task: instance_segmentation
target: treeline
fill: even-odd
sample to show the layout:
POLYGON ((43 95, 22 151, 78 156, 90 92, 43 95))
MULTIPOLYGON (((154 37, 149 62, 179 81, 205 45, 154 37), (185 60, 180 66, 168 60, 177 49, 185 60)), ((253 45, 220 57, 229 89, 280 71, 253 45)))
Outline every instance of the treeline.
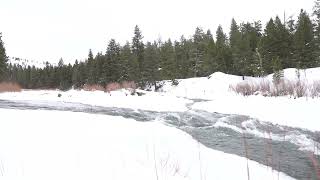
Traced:
MULTIPOLYGON (((181 37, 178 41, 173 41, 169 39, 165 41, 143 42, 143 36, 138 26, 135 26, 133 40, 122 46, 113 39, 110 40, 105 53, 99 52, 94 56, 90 49, 87 60, 83 62, 76 61, 74 65, 64 64, 61 58, 57 67, 47 63, 44 68, 26 67, 9 64, 6 70, 6 80, 19 83, 25 88, 53 88, 68 89, 72 87, 81 88, 85 84, 89 85, 98 84, 104 86, 112 82, 135 81, 141 88, 149 87, 160 88, 160 80, 171 80, 174 84, 176 79, 207 76, 218 71, 236 75, 257 76, 262 76, 283 68, 308 68, 320 65, 320 0, 315 3, 314 21, 306 11, 301 10, 296 22, 291 18, 282 20, 278 17, 271 18, 263 30, 261 21, 237 23, 233 18, 228 36, 219 25, 214 36, 210 30, 205 31, 201 28, 196 28, 194 35, 190 38, 181 37)), ((0 73, 2 72, 0 58, 0 73)), ((2 52, 0 45, 0 53, 2 52)))

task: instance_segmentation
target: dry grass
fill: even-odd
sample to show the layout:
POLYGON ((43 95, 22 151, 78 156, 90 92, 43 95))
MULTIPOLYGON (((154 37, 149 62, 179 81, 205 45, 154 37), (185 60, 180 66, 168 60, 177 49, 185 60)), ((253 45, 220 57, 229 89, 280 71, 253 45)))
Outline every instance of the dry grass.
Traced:
POLYGON ((107 92, 115 91, 121 89, 121 84, 117 83, 110 83, 106 85, 105 90, 107 92))
POLYGON ((137 87, 135 82, 133 81, 125 81, 121 83, 121 87, 125 89, 136 89, 137 87))
POLYGON ((90 85, 86 84, 83 86, 83 90, 88 91, 104 91, 105 90, 103 86, 99 85, 94 84, 96 85, 90 85))
POLYGON ((137 87, 135 82, 131 81, 125 81, 121 83, 110 83, 108 84, 104 87, 100 85, 95 84, 93 85, 89 85, 87 84, 83 86, 83 90, 88 91, 103 91, 108 92, 115 91, 120 89, 124 89, 135 90, 137 87))
POLYGON ((310 94, 312 98, 319 97, 320 97, 320 81, 315 81, 311 87, 309 87, 310 94))
POLYGON ((0 92, 20 92, 21 90, 20 84, 19 86, 17 83, 3 82, 4 83, 0 83, 0 92))

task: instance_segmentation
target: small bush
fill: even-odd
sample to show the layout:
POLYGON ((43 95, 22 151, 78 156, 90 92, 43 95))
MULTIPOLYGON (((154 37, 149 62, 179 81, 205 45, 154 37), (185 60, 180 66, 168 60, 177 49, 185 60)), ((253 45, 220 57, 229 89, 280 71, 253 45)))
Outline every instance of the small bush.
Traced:
POLYGON ((316 97, 320 97, 320 81, 315 81, 311 87, 309 88, 310 94, 312 98, 316 97))
POLYGON ((306 84, 299 81, 295 84, 294 89, 296 97, 300 97, 307 96, 307 90, 306 86, 307 88, 306 84))
POLYGON ((179 81, 175 79, 173 80, 172 81, 172 86, 176 86, 179 85, 179 81))
POLYGON ((17 83, 12 83, 2 82, 4 83, 0 83, 0 92, 20 92, 21 90, 20 84, 19 86, 17 83))
POLYGON ((107 92, 109 92, 121 89, 121 85, 118 83, 110 83, 106 85, 105 90, 107 92))
POLYGON ((276 83, 272 83, 272 84, 268 81, 262 81, 258 83, 250 83, 246 81, 239 83, 238 84, 229 86, 229 89, 235 92, 244 96, 255 95, 260 94, 264 96, 274 96, 272 97, 280 96, 303 97, 308 96, 309 91, 312 97, 316 97, 320 96, 320 82, 315 82, 312 87, 313 88, 308 87, 308 85, 300 81, 294 82, 296 81, 289 81, 281 80, 276 83))
POLYGON ((125 81, 121 83, 121 87, 125 89, 136 89, 137 87, 135 82, 133 81, 125 81))
POLYGON ((246 96, 253 95, 255 91, 254 89, 256 88, 251 84, 250 84, 247 82, 242 82, 234 86, 230 86, 229 88, 235 92, 244 96, 246 96))
POLYGON ((83 90, 88 91, 105 91, 105 88, 103 86, 95 84, 92 85, 86 84, 83 86, 83 90))

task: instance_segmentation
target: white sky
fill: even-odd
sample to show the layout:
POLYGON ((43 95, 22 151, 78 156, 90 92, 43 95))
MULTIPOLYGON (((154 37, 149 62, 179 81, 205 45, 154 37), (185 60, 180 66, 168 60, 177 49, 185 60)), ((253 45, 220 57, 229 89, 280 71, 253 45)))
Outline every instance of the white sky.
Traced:
POLYGON ((297 16, 301 8, 306 9, 310 14, 314 3, 314 0, 112 0, 1 0, 0 7, 0 30, 3 34, 3 39, 9 56, 25 58, 32 60, 55 62, 61 57, 67 62, 72 62, 76 59, 83 59, 87 57, 88 51, 91 48, 95 54, 99 51, 105 52, 108 42, 112 37, 122 44, 127 40, 131 41, 134 27, 137 23, 142 31, 145 40, 155 40, 160 37, 164 40, 169 38, 174 39, 179 39, 182 34, 188 37, 192 35, 196 27, 199 26, 205 29, 210 28, 213 34, 220 23, 223 27, 225 32, 228 33, 232 17, 236 19, 238 23, 244 21, 261 20, 264 26, 266 21, 277 14, 283 17, 283 12, 286 11, 287 16, 292 15, 297 16))

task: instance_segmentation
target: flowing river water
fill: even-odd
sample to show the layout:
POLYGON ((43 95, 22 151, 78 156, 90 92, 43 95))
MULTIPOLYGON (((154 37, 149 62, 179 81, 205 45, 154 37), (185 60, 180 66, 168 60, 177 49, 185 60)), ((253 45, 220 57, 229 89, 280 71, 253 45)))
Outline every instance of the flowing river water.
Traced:
POLYGON ((245 157, 270 167, 270 170, 275 170, 283 172, 294 178, 304 180, 317 179, 317 173, 320 174, 320 132, 314 132, 303 129, 277 125, 256 120, 247 116, 227 114, 211 113, 199 110, 194 110, 190 107, 195 103, 201 101, 193 99, 193 103, 188 104, 189 110, 184 112, 160 112, 141 110, 135 110, 122 108, 94 106, 77 103, 53 102, 12 101, 0 100, 0 108, 8 109, 31 110, 54 110, 63 111, 82 112, 96 114, 103 114, 135 119, 137 121, 161 121, 169 126, 173 126, 190 134, 193 138, 209 148, 245 157))

